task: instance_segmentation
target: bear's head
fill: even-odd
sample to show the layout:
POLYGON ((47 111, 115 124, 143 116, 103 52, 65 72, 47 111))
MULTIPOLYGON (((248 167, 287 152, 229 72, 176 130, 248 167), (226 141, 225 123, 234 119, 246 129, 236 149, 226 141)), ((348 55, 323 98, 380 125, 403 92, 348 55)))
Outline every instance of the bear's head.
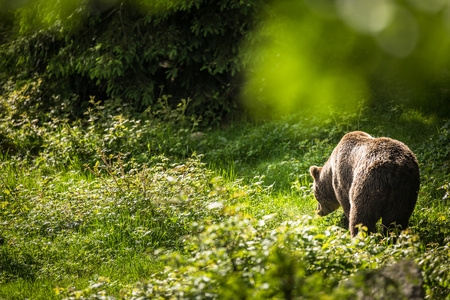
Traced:
POLYGON ((313 189, 314 195, 318 203, 317 212, 319 216, 325 216, 339 208, 340 205, 336 198, 332 184, 331 172, 325 172, 323 167, 312 166, 310 169, 310 173, 314 180, 313 189))

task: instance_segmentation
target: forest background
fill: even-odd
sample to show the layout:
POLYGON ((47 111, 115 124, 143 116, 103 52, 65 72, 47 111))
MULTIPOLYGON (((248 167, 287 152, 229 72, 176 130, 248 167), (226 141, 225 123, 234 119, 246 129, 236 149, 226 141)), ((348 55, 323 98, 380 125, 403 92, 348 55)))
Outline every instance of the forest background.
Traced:
POLYGON ((296 1, 116 0, 18 1, 0 0, 0 208, 0 298, 66 299, 93 298, 260 298, 350 299, 370 293, 376 299, 402 294, 402 288, 386 279, 373 290, 369 278, 382 268, 406 259, 414 262, 422 275, 426 299, 448 299, 450 289, 449 234, 450 147, 449 129, 450 5, 444 0, 423 1, 345 0, 296 1), (314 217, 315 204, 308 167, 323 164, 341 137, 350 130, 363 130, 375 136, 388 136, 405 142, 417 154, 421 171, 421 190, 410 228, 395 244, 393 236, 374 235, 351 240, 341 221, 341 209, 325 218, 314 217))

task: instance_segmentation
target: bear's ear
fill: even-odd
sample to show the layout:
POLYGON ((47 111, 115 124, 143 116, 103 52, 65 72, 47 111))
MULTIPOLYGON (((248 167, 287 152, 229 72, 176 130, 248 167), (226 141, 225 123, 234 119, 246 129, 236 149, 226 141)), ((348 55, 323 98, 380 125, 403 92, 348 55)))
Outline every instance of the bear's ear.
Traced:
POLYGON ((309 170, 311 175, 314 179, 314 180, 318 180, 320 178, 320 174, 323 168, 324 167, 311 166, 309 170))

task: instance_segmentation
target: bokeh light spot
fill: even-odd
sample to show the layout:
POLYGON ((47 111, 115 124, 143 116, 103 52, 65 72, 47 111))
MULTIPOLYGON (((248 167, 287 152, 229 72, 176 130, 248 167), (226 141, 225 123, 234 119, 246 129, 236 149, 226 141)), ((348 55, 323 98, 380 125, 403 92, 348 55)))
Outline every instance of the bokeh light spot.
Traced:
POLYGON ((377 33, 375 37, 378 43, 382 49, 391 54, 400 57, 404 57, 410 54, 414 49, 417 43, 419 35, 418 27, 415 19, 406 9, 398 7, 395 11, 395 16, 389 26, 382 31, 377 33))
POLYGON ((383 0, 337 0, 336 3, 338 12, 339 12, 342 19, 355 30, 364 33, 376 33, 386 28, 391 22, 394 12, 394 6, 387 1, 383 0))

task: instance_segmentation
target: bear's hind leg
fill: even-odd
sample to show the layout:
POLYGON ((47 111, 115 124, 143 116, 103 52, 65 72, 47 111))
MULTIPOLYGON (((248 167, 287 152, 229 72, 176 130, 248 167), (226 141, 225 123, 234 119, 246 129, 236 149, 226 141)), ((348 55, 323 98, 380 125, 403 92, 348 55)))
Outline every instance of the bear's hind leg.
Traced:
POLYGON ((353 205, 350 211, 349 229, 352 237, 357 236, 359 224, 360 225, 367 227, 368 233, 372 233, 376 232, 376 224, 379 218, 379 214, 377 214, 372 211, 368 210, 364 207, 358 207, 358 205, 353 205))
POLYGON ((404 230, 408 228, 410 218, 413 212, 417 199, 419 184, 418 180, 413 184, 409 183, 415 180, 410 178, 406 175, 401 176, 397 176, 395 181, 392 182, 392 193, 387 200, 381 216, 382 218, 383 230, 385 237, 390 230, 398 228, 404 230))
POLYGON ((377 181, 373 178, 371 178, 377 174, 370 173, 368 174, 361 174, 359 178, 364 178, 363 184, 361 183, 353 185, 350 191, 350 216, 349 225, 352 237, 354 237, 358 232, 357 225, 361 224, 367 227, 369 233, 376 233, 376 224, 381 217, 382 209, 382 203, 380 203, 380 199, 386 199, 386 193, 382 187, 383 183, 379 180, 377 181))

